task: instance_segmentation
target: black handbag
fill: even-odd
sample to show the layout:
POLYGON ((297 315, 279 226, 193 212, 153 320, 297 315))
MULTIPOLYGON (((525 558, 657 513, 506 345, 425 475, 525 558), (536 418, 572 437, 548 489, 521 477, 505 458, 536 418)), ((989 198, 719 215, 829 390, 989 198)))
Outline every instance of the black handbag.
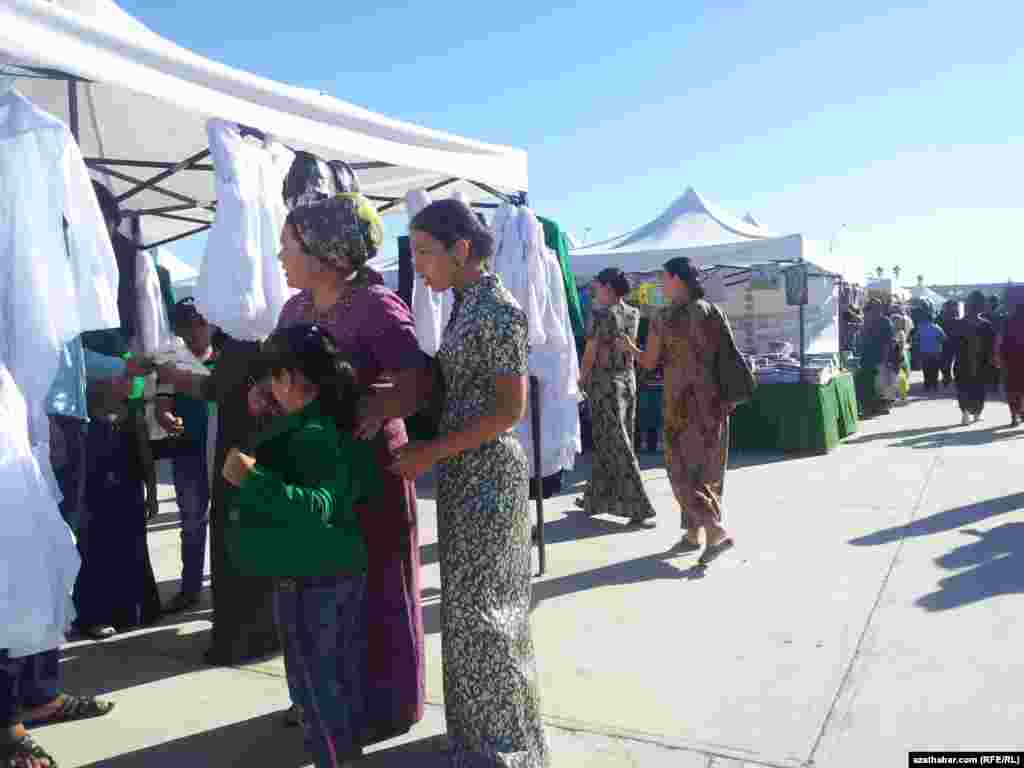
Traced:
POLYGON ((716 306, 720 319, 720 338, 716 355, 715 367, 720 399, 725 403, 737 404, 745 402, 752 398, 757 386, 756 378, 736 345, 735 340, 729 329, 728 320, 724 312, 716 306))

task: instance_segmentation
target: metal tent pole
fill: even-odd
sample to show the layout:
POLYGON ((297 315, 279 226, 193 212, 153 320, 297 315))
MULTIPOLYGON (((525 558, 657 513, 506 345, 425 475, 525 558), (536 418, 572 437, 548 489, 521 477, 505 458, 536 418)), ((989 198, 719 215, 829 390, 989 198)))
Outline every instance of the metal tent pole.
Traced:
POLYGON ((74 79, 67 80, 69 120, 69 127, 75 141, 80 145, 79 128, 78 82, 74 79))
POLYGON ((536 498, 536 537, 539 553, 539 575, 543 576, 546 572, 546 556, 544 522, 544 503, 543 494, 542 457, 541 410, 539 380, 532 375, 529 379, 529 389, 534 471, 536 498))

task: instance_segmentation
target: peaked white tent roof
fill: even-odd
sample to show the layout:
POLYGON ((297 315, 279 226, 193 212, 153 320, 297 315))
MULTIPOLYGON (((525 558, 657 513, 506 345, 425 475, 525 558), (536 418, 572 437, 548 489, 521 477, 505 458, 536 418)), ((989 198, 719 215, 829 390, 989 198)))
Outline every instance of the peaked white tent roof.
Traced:
POLYGON ((706 200, 690 187, 657 218, 632 232, 598 243, 573 250, 570 255, 571 266, 577 277, 590 278, 607 266, 617 266, 631 272, 657 271, 668 258, 685 255, 701 266, 724 264, 741 266, 807 258, 822 267, 818 259, 810 259, 808 241, 800 234, 777 236, 767 232, 755 223, 735 217, 706 200))
POLYGON ((115 194, 122 195, 160 173, 168 174, 154 187, 137 193, 123 202, 124 208, 146 210, 193 203, 197 208, 146 216, 144 229, 148 243, 178 234, 211 220, 214 182, 206 151, 205 121, 213 116, 260 129, 296 149, 305 149, 329 160, 342 159, 356 166, 364 193, 384 204, 412 189, 445 184, 447 195, 459 185, 474 200, 488 195, 479 188, 459 180, 474 181, 506 193, 527 190, 527 154, 521 150, 478 142, 384 117, 313 90, 282 84, 203 58, 154 33, 110 0, 5 0, 0 5, 0 74, 18 74, 17 88, 37 104, 74 127, 70 102, 77 100, 79 142, 91 168, 106 170, 115 194), (166 216, 185 216, 188 222, 166 216))

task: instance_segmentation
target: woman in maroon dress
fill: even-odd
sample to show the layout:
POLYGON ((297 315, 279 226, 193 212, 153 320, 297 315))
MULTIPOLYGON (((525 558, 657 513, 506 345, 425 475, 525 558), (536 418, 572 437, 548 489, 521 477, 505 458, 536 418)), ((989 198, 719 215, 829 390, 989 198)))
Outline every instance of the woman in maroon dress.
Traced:
MULTIPOLYGON (((415 411, 426 362, 416 340, 413 317, 407 305, 393 292, 382 285, 381 275, 366 267, 384 238, 381 223, 372 205, 358 194, 344 194, 292 209, 283 233, 280 257, 290 286, 301 291, 283 307, 278 328, 312 322, 329 331, 342 355, 350 359, 363 386, 388 384, 396 397, 370 398, 362 420, 361 436, 376 441, 382 468, 395 462, 395 452, 408 442, 402 418, 382 418, 390 413, 415 411)), ((369 557, 365 624, 367 639, 363 743, 371 743, 403 733, 422 718, 424 702, 423 631, 419 586, 419 558, 415 484, 397 475, 385 472, 385 501, 360 511, 369 557)))

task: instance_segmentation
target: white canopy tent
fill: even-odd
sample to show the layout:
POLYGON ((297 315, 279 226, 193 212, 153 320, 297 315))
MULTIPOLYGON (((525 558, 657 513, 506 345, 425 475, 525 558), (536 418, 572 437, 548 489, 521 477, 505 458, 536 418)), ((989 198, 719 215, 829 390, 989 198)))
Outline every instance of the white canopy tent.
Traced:
POLYGON ((447 195, 460 188, 472 199, 525 192, 528 184, 526 152, 517 149, 486 144, 387 118, 312 90, 277 83, 203 58, 157 35, 110 0, 6 0, 0 6, 0 74, 18 77, 17 88, 42 108, 64 120, 78 139, 90 168, 114 190, 127 214, 143 216, 146 248, 203 230, 213 220, 214 181, 208 159, 206 121, 214 117, 256 128, 298 150, 306 150, 328 160, 345 160, 358 171, 363 192, 384 209, 398 205, 410 189, 444 187, 447 195))
POLYGON ((737 218, 707 202, 691 186, 656 219, 631 232, 608 240, 572 250, 570 254, 571 267, 578 279, 589 279, 607 266, 617 266, 629 272, 649 272, 659 270, 665 261, 676 256, 686 256, 702 267, 723 264, 742 266, 805 258, 806 242, 802 235, 776 236, 747 221, 737 218))
MULTIPOLYGON (((751 351, 764 352, 771 341, 790 340, 797 346, 800 334, 799 309, 785 303, 785 283, 780 271, 801 260, 809 264, 811 274, 837 273, 820 244, 800 234, 779 235, 763 229, 749 214, 739 219, 703 198, 691 186, 656 219, 629 233, 570 252, 570 265, 579 282, 590 280, 605 267, 614 266, 630 273, 655 273, 672 257, 685 256, 701 269, 721 268, 708 297, 723 304, 733 321, 740 345, 751 351)), ((805 313, 806 349, 810 353, 838 351, 837 301, 832 280, 820 277, 809 280, 809 304, 805 313)))

